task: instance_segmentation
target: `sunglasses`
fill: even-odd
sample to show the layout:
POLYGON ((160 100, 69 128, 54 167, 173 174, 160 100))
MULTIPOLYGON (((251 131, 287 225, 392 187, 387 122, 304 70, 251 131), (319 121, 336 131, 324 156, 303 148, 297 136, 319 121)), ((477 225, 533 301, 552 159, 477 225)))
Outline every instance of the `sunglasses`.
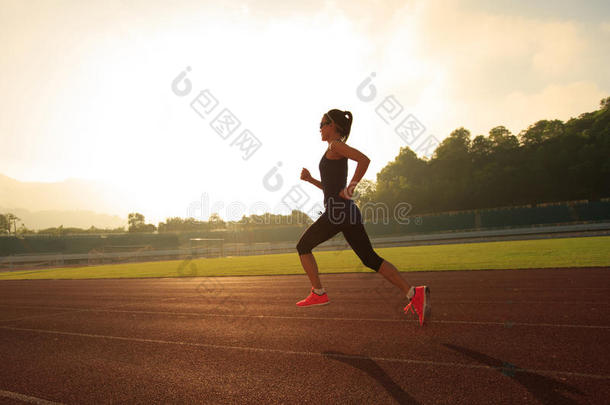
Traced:
POLYGON ((331 121, 322 121, 320 124, 320 129, 324 128, 323 127, 332 123, 331 121))

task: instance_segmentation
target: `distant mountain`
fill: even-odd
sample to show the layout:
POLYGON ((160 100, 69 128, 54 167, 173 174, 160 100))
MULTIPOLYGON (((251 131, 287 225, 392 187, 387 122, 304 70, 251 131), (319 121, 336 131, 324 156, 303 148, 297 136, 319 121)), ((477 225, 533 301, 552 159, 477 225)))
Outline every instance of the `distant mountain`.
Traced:
POLYGON ((127 207, 121 206, 123 200, 119 191, 111 186, 102 182, 77 179, 68 179, 64 181, 51 183, 37 182, 22 182, 0 174, 0 213, 6 213, 10 212, 21 218, 20 222, 30 229, 39 229, 58 226, 88 228, 93 226, 100 228, 114 228, 127 225, 127 207))
POLYGON ((127 219, 114 215, 102 214, 91 211, 87 211, 83 210, 79 211, 64 211, 54 210, 38 211, 34 212, 22 209, 14 208, 11 209, 0 207, 0 213, 6 213, 10 212, 20 218, 18 222, 18 228, 22 222, 28 229, 36 230, 60 226, 67 227, 74 227, 87 229, 93 226, 104 229, 108 228, 112 229, 120 227, 127 229, 127 219))

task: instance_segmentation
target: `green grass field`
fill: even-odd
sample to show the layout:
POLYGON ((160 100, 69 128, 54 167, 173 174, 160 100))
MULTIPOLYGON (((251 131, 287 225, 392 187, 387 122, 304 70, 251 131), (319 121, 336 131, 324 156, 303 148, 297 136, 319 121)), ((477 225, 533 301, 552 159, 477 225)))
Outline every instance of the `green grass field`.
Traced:
MULTIPOLYGON (((533 240, 405 247, 381 248, 376 250, 380 256, 393 263, 402 271, 473 270, 566 267, 610 266, 610 237, 584 237, 576 238, 533 240)), ((223 276, 304 274, 296 253, 258 256, 248 256, 207 259, 131 263, 83 267, 61 268, 5 272, 0 272, 0 280, 35 279, 88 279, 111 278, 223 276)), ((372 271, 363 266, 352 250, 314 252, 321 273, 367 272, 372 271)))

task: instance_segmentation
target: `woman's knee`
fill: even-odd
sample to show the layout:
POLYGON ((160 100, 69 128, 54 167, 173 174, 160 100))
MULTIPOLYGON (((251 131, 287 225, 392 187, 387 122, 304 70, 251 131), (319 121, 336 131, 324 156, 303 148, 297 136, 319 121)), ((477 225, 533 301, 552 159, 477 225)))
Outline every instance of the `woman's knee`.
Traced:
POLYGON ((312 253, 312 248, 304 239, 300 239, 296 246, 296 249, 299 255, 307 254, 312 253))
POLYGON ((361 260, 364 265, 369 268, 375 271, 376 272, 378 272, 384 260, 384 259, 379 256, 375 253, 373 252, 372 254, 368 254, 361 260))

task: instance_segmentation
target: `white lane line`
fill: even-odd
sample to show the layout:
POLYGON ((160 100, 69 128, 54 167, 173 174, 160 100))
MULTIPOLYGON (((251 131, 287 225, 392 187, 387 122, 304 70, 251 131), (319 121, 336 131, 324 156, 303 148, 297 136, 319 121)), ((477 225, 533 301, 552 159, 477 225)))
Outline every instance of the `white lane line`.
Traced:
MULTIPOLYGON (((171 341, 156 339, 151 339, 105 335, 37 329, 9 327, 0 325, 0 329, 71 336, 134 342, 197 347, 213 349, 246 351, 250 352, 269 353, 316 357, 332 357, 389 362, 393 363, 414 364, 475 369, 481 369, 501 371, 506 369, 502 367, 496 367, 484 365, 459 363, 419 360, 399 358, 371 357, 333 353, 325 353, 302 351, 298 351, 241 346, 219 345, 193 342, 179 341, 171 341)), ((597 379, 610 379, 610 375, 602 375, 555 370, 544 370, 516 368, 510 372, 516 372, 540 374, 546 374, 597 379)))
MULTIPOLYGON (((91 309, 76 309, 58 313, 39 315, 14 319, 0 320, 0 322, 16 322, 32 319, 87 312, 99 312, 116 313, 137 314, 206 317, 248 318, 259 319, 305 320, 325 321, 362 322, 405 323, 414 323, 418 320, 400 319, 376 318, 362 318, 328 317, 294 316, 270 315, 225 314, 215 313, 182 312, 166 311, 123 310, 100 308, 102 309, 89 308, 91 309)), ((549 323, 531 323, 507 321, 503 322, 491 321, 472 321, 450 320, 431 320, 427 323, 436 324, 449 324, 470 325, 493 326, 501 326, 507 328, 511 328, 516 326, 533 327, 570 328, 610 330, 610 326, 604 325, 555 324, 549 323)))
MULTIPOLYGON (((91 310, 91 312, 131 313, 187 316, 248 318, 265 319, 309 320, 332 321, 344 321, 348 322, 352 321, 365 322, 384 322, 389 323, 418 322, 417 320, 401 319, 373 318, 361 318, 327 317, 293 316, 271 315, 257 315, 235 314, 202 313, 186 312, 158 311, 150 311, 101 309, 99 310, 91 310)), ((430 320, 429 323, 450 324, 482 325, 489 326, 502 326, 506 327, 519 326, 550 327, 569 328, 610 329, 610 326, 596 325, 551 324, 549 323, 531 323, 513 322, 509 321, 505 322, 477 321, 440 320, 430 320)))
POLYGON ((9 399, 16 400, 27 403, 35 404, 40 405, 63 405, 63 404, 56 402, 49 401, 39 398, 25 395, 9 391, 0 390, 0 397, 9 399))
MULTIPOLYGON (((526 305, 536 304, 549 305, 567 305, 571 306, 580 305, 610 305, 610 301, 549 301, 523 301, 508 299, 498 301, 458 301, 436 300, 433 302, 437 305, 442 304, 449 304, 453 305, 460 304, 466 304, 513 305, 517 305, 521 304, 526 305)), ((29 308, 36 309, 65 310, 79 310, 82 308, 76 307, 65 307, 57 306, 10 304, 0 303, 0 307, 25 309, 29 308)), ((210 302, 213 298, 200 294, 195 294, 181 297, 160 298, 153 302, 178 301, 184 298, 200 298, 210 302)), ((245 301, 244 297, 234 296, 224 296, 219 298, 219 302, 226 302, 245 301)), ((108 308, 142 304, 141 302, 130 302, 128 303, 107 306, 108 308)), ((388 303, 392 299, 378 298, 370 299, 375 302, 380 301, 388 303)))
MULTIPOLYGON (((81 308, 59 307, 31 306, 15 306, 11 308, 28 308, 41 309, 62 310, 63 312, 44 314, 34 315, 20 318, 8 319, 4 319, 0 320, 0 323, 5 322, 15 322, 40 318, 44 318, 62 315, 67 314, 87 312, 98 312, 107 311, 112 308, 116 308, 127 307, 131 305, 137 305, 137 303, 128 302, 124 304, 116 305, 112 305, 98 309, 94 308, 81 308)), ((168 301, 176 299, 174 297, 160 299, 159 301, 168 301)), ((4 304, 0 304, 0 306, 7 306, 4 304)))
POLYGON ((73 313, 87 312, 89 310, 69 310, 71 311, 66 311, 62 312, 46 314, 34 315, 25 317, 10 319, 4 319, 0 320, 0 323, 9 322, 16 322, 35 319, 42 318, 46 318, 56 316, 73 313))
POLYGON ((610 305, 610 301, 569 301, 565 300, 561 301, 524 301, 511 299, 509 296, 507 299, 499 301, 455 301, 435 300, 434 303, 437 304, 487 304, 495 305, 504 304, 512 305, 519 304, 529 305, 532 304, 555 305, 567 305, 571 306, 580 305, 610 305))
POLYGON ((431 320, 431 323, 459 324, 482 325, 500 325, 509 328, 514 326, 537 327, 545 327, 568 328, 600 329, 610 329, 610 326, 598 325, 586 325, 564 324, 536 323, 510 322, 512 321, 500 322, 469 321, 459 321, 441 320, 435 321, 431 320))

